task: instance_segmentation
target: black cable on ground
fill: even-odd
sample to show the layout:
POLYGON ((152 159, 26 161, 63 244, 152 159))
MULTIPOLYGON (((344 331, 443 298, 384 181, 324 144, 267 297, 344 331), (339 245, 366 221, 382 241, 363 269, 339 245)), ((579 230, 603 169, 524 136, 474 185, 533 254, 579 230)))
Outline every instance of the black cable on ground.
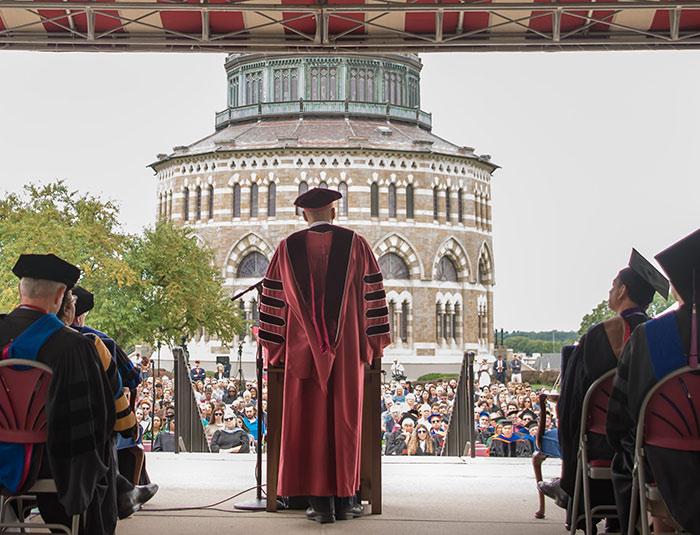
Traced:
MULTIPOLYGON (((229 511, 221 509, 213 509, 220 505, 253 490, 257 489, 257 486, 253 486, 238 493, 212 504, 201 506, 196 506, 172 508, 152 509, 150 508, 141 510, 140 512, 150 513, 151 512, 175 512, 180 511, 211 510, 217 510, 231 513, 232 512, 259 512, 257 511, 229 511)), ((261 486, 265 488, 265 485, 261 486)))

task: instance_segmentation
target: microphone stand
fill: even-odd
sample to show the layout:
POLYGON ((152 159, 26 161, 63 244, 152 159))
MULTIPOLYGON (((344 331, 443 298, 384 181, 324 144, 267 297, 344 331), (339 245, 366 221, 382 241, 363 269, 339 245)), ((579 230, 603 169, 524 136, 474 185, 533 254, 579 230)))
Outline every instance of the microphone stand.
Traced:
MULTIPOLYGON (((267 505, 265 500, 262 496, 262 447, 263 437, 262 428, 264 424, 263 413, 262 395, 263 389, 263 362, 262 347, 258 340, 256 355, 257 389, 257 429, 256 466, 255 470, 256 484, 256 498, 248 501, 239 502, 234 504, 234 508, 239 510, 260 511, 266 510, 267 505)), ((236 300, 240 298, 253 290, 257 290, 258 295, 262 295, 262 279, 256 283, 233 297, 232 300, 236 300)), ((239 372, 242 379, 242 365, 239 363, 239 372)), ((239 357, 243 351, 239 350, 239 357)))

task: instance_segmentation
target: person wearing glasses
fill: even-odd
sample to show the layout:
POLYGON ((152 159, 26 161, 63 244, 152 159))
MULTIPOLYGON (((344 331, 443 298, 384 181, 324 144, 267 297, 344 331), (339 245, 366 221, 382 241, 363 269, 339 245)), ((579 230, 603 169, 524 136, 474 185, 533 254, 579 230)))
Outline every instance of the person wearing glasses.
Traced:
POLYGON ((221 408, 216 408, 211 414, 207 424, 204 430, 206 438, 210 443, 215 433, 220 430, 224 429, 224 410, 221 408))
POLYGON ((436 455, 437 449, 434 439, 431 436, 427 426, 423 424, 418 424, 416 427, 414 432, 409 439, 407 449, 407 454, 410 456, 432 456, 436 455))
POLYGON ((213 434, 210 446, 211 451, 215 453, 249 453, 250 449, 248 435, 245 430, 238 426, 235 414, 229 409, 223 414, 224 425, 223 429, 219 429, 213 434))

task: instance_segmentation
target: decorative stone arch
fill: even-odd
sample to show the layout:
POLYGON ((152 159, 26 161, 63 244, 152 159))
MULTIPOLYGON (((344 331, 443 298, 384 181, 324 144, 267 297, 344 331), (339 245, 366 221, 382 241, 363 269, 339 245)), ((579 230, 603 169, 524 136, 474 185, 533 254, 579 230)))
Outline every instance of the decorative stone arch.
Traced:
POLYGON ((468 256, 462 245, 453 237, 449 237, 440 245, 433 260, 432 273, 433 280, 437 280, 437 274, 439 262, 443 256, 447 256, 454 264, 457 269, 458 279, 459 282, 467 282, 472 272, 472 267, 468 256))
POLYGON ((206 241, 199 235, 193 232, 192 236, 195 240, 198 246, 201 247, 206 247, 207 245, 206 241))
POLYGON ((229 251, 227 255, 223 270, 223 275, 225 279, 230 278, 235 278, 238 266, 243 258, 252 252, 259 252, 269 259, 273 256, 274 250, 265 239, 255 233, 250 232, 238 241, 229 251))
POLYGON ((386 301, 389 312, 389 322, 391 326, 392 338, 392 343, 394 347, 411 347, 413 343, 413 303, 412 294, 406 290, 399 291, 392 289, 387 289, 386 301))
POLYGON ((448 291, 444 292, 442 291, 438 291, 435 296, 435 304, 452 305, 462 305, 463 301, 462 296, 460 292, 452 292, 448 291))
POLYGON ((487 242, 483 242, 479 252, 476 275, 476 284, 492 285, 495 284, 495 279, 493 261, 493 257, 489 246, 487 242))
POLYGON ((397 233, 392 233, 379 240, 373 248, 373 249, 378 258, 387 253, 394 253, 402 258, 409 268, 410 278, 416 280, 422 279, 424 275, 424 267, 418 254, 414 246, 404 237, 397 233))

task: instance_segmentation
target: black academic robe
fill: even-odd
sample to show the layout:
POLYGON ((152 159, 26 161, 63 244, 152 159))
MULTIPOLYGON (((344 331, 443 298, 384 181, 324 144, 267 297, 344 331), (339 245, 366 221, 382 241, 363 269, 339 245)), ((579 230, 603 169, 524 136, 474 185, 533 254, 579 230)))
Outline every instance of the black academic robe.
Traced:
MULTIPOLYGON (((614 383, 608 413, 606 429, 610 443, 615 450, 616 472, 614 478, 618 510, 623 519, 623 526, 626 530, 631 492, 631 482, 636 429, 640 408, 648 392, 665 374, 686 364, 685 358, 675 364, 671 362, 673 355, 653 355, 650 346, 648 332, 658 326, 664 318, 657 318, 635 330, 621 357, 614 383), (667 361, 660 365, 659 358, 667 361)), ((700 516, 696 507, 700 502, 700 453, 675 451, 648 446, 645 451, 650 470, 650 479, 654 479, 672 515, 689 533, 700 534, 700 516)), ((687 309, 683 308, 676 312, 666 313, 674 316, 683 357, 687 356, 690 343, 690 315, 687 309)))
POLYGON ((513 436, 509 438, 502 435, 492 437, 488 454, 492 457, 531 457, 534 449, 530 441, 519 437, 513 436))
MULTIPOLYGON (((628 334, 649 318, 645 314, 637 310, 632 310, 595 325, 580 339, 578 344, 569 357, 561 384, 561 393, 557 408, 559 419, 559 439, 562 458, 562 474, 561 485, 564 491, 573 497, 575 482, 579 436, 583 401, 586 393, 594 381, 610 370, 617 366, 617 360, 626 342, 628 334)), ((612 459, 613 453, 605 438, 600 435, 590 435, 589 446, 592 457, 598 459, 612 459)), ((594 505, 606 502, 612 503, 613 497, 611 485, 605 481, 592 481, 591 490, 594 505)))
MULTIPOLYGON (((115 419, 114 401, 92 340, 69 328, 64 328, 53 334, 39 351, 37 360, 49 366, 53 373, 46 406, 48 427, 48 436, 39 476, 54 478, 58 491, 57 495, 40 495, 39 507, 45 521, 66 523, 71 515, 87 511, 85 533, 92 535, 109 535, 115 533, 117 518, 116 487, 116 461, 113 438, 115 419)), ((0 319, 0 347, 5 346, 43 314, 31 309, 17 309, 0 319)))

